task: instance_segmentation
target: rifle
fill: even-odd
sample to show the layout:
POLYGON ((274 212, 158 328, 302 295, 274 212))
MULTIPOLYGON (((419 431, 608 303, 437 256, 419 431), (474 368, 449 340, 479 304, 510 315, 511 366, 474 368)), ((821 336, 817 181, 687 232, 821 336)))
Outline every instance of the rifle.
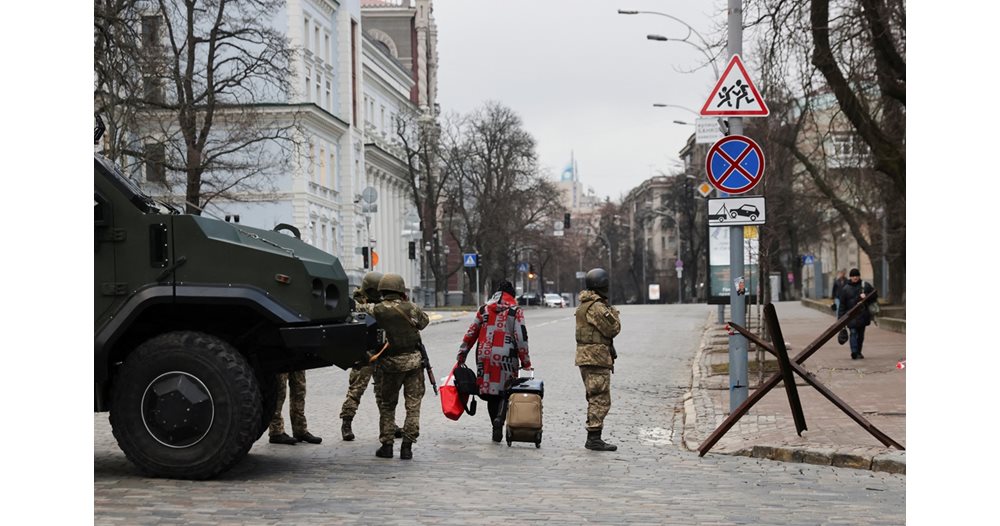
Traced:
POLYGON ((417 347, 421 355, 421 361, 423 368, 425 368, 427 372, 428 378, 432 386, 433 391, 436 396, 438 395, 438 388, 435 381, 433 372, 426 349, 423 343, 419 341, 417 347))

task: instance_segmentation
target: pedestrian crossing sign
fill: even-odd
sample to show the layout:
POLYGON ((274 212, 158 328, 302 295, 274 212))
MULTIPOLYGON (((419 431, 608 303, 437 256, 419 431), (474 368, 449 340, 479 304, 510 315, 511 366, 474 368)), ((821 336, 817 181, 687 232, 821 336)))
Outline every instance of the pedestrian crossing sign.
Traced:
POLYGON ((464 267, 473 268, 477 266, 477 254, 473 253, 468 253, 463 255, 464 267))
POLYGON ((721 116, 742 117, 767 116, 769 111, 763 99, 748 74, 738 54, 734 54, 708 98, 701 109, 700 116, 721 116))

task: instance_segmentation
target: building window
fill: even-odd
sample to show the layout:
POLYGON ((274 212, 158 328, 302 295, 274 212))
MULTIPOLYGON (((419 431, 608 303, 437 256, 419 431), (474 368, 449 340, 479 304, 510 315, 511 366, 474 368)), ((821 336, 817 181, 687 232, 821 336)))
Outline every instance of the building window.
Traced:
POLYGON ((333 111, 332 102, 332 97, 331 84, 330 80, 326 80, 326 97, 327 109, 332 112, 333 111))
POLYGON ((321 91, 321 80, 317 74, 315 85, 315 102, 318 106, 322 104, 321 91))
POLYGON ((337 163, 332 151, 330 153, 330 180, 326 183, 329 187, 335 190, 338 190, 337 183, 337 163))
POLYGON ((149 102, 160 103, 164 102, 165 96, 156 66, 162 57, 160 47, 161 37, 160 33, 161 23, 161 17, 155 16, 142 16, 141 27, 142 33, 141 38, 145 59, 143 63, 144 69, 142 82, 145 97, 149 102))
POLYGON ((305 17, 304 21, 303 44, 303 48, 306 52, 310 49, 309 42, 309 37, 310 19, 305 17))
POLYGON ((352 104, 352 124, 356 126, 358 122, 357 94, 358 90, 357 71, 357 62, 356 58, 357 54, 356 47, 358 22, 352 19, 351 22, 351 82, 352 104))
POLYGON ((330 54, 331 50, 330 39, 330 35, 327 33, 325 33, 324 38, 324 46, 323 53, 325 62, 330 63, 330 54))
POLYGON ((859 135, 848 132, 833 132, 830 137, 831 163, 831 167, 859 167, 863 158, 868 155, 868 147, 863 141, 859 135))
POLYGON ((308 69, 306 69, 305 74, 305 88, 303 94, 306 98, 308 100, 310 94, 311 76, 311 71, 308 69))
POLYGON ((166 184, 165 157, 165 145, 161 144, 147 144, 144 146, 145 160, 145 168, 146 178, 147 182, 166 184))
POLYGON ((304 170, 307 174, 311 174, 314 161, 314 146, 310 141, 308 149, 308 156, 306 160, 304 170))
POLYGON ((386 126, 385 115, 385 107, 381 105, 380 114, 380 119, 381 123, 380 128, 381 130, 385 130, 386 126))
POLYGON ((321 147, 319 151, 319 163, 317 175, 315 183, 322 185, 325 183, 326 173, 326 156, 325 149, 321 147))
POLYGON ((318 60, 320 56, 319 50, 320 42, 320 29, 318 25, 314 25, 314 36, 313 45, 315 46, 314 53, 318 60))

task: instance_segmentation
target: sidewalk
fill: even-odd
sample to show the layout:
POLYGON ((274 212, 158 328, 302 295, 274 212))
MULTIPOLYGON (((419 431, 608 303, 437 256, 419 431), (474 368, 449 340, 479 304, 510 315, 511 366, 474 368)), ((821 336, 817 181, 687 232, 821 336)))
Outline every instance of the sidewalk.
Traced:
MULTIPOLYGON (((838 466, 905 474, 905 452, 886 447, 805 382, 796 376, 799 395, 808 429, 797 437, 788 401, 782 383, 776 386, 730 429, 707 454, 731 454, 785 461, 838 466)), ((866 329, 863 360, 851 360, 849 344, 838 345, 835 336, 801 365, 819 381, 881 431, 902 445, 906 445, 905 369, 898 369, 895 364, 905 358, 905 334, 884 330, 873 324, 866 329)), ((707 321, 701 345, 693 364, 691 389, 685 399, 684 446, 694 452, 729 414, 728 339, 725 326, 717 323, 717 314, 714 309, 707 321)), ((774 304, 790 357, 796 355, 834 322, 834 317, 809 308, 798 302, 782 302, 774 304)), ((749 361, 751 394, 758 386, 757 349, 750 343, 749 361)), ((764 380, 778 371, 776 359, 764 351, 764 380)), ((750 328, 759 334, 754 306, 750 328)))
POLYGON ((446 311, 442 310, 438 311, 432 310, 425 310, 426 315, 427 314, 430 321, 429 325, 434 325, 442 323, 457 322, 470 316, 475 311, 470 306, 469 310, 453 311, 450 310, 446 311))

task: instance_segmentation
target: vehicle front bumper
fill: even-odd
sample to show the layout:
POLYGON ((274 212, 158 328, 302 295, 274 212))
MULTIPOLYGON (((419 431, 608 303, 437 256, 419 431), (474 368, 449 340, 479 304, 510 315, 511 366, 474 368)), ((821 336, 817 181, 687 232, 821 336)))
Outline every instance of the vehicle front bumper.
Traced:
POLYGON ((285 327, 280 329, 281 338, 289 351, 302 353, 305 360, 317 364, 307 368, 321 367, 335 365, 345 370, 361 362, 367 361, 366 344, 366 336, 367 328, 364 322, 352 322, 302 326, 285 327))

